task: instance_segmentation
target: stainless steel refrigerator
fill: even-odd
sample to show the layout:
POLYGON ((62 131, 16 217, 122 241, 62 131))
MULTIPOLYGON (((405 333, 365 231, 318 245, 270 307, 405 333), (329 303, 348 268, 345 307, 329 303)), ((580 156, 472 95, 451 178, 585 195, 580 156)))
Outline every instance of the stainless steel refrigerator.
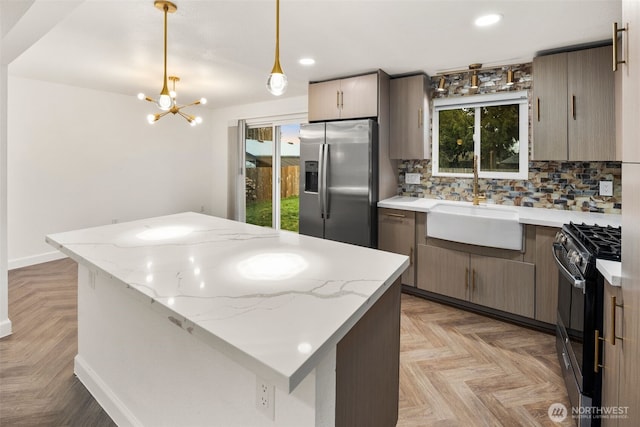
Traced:
POLYGON ((300 136, 300 185, 299 230, 302 234, 369 247, 377 247, 377 233, 376 204, 378 200, 378 123, 369 119, 361 120, 315 123, 301 125, 300 136))

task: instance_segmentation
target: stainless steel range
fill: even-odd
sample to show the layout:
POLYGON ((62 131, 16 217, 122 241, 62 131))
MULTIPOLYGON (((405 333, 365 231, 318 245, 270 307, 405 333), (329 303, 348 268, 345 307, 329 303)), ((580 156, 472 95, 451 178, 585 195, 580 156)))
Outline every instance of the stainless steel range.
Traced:
POLYGON ((569 223, 557 233, 553 247, 553 253, 560 272, 558 295, 557 339, 556 344, 559 359, 574 413, 579 416, 578 426, 600 426, 599 412, 601 405, 601 393, 602 375, 601 371, 602 341, 603 294, 604 284, 603 279, 596 269, 596 258, 618 261, 621 259, 621 228, 569 223))

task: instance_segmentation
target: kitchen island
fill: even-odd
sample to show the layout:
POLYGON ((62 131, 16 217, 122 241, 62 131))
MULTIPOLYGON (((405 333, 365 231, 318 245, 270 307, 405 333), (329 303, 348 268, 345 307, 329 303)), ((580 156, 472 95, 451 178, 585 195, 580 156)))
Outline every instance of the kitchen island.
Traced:
POLYGON ((73 367, 77 376, 119 426, 320 426, 347 425, 392 426, 397 422, 398 395, 400 275, 409 264, 407 257, 193 213, 179 214, 50 235, 45 240, 78 262, 78 353, 73 367))

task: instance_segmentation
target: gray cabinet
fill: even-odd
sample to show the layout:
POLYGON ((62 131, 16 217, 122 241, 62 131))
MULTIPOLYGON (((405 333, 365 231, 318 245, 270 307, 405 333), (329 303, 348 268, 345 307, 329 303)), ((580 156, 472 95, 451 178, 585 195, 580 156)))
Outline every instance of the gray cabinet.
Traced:
POLYGON ((395 159, 425 159, 430 157, 429 136, 429 80, 427 75, 420 74, 391 79, 390 84, 390 158, 395 159))
POLYGON ((533 151, 532 158, 536 160, 604 161, 616 159, 615 87, 614 76, 611 66, 612 46, 594 48, 537 57, 533 60, 533 151))
MULTIPOLYGON (((602 381, 602 407, 619 407, 620 371, 621 373, 620 365, 622 354, 622 341, 614 337, 621 336, 622 316, 622 312, 621 308, 612 304, 612 297, 616 297, 616 304, 623 305, 621 288, 612 286, 605 281, 604 291, 603 318, 603 333, 604 337, 603 348, 602 381)), ((602 421, 602 427, 614 427, 619 425, 619 420, 616 418, 604 418, 602 421)))
POLYGON ((428 291, 462 300, 468 300, 469 296, 469 254, 454 250, 426 245, 418 245, 418 268, 417 287, 428 291))
POLYGON ((370 74, 327 81, 309 83, 308 102, 308 121, 320 121, 342 119, 378 117, 378 96, 379 90, 378 73, 370 74))
POLYGON ((560 228, 536 226, 535 254, 536 274, 536 278, 535 319, 552 324, 556 324, 557 320, 557 310, 559 271, 554 259, 551 249, 557 232, 560 228))
POLYGON ((418 288, 510 313, 533 318, 535 302, 535 265, 531 263, 471 253, 427 244, 418 246, 418 273, 417 284, 418 288))
POLYGON ((638 60, 638 53, 640 49, 640 4, 634 0, 622 0, 622 22, 618 27, 627 29, 618 42, 618 60, 625 60, 625 63, 619 65, 616 73, 621 75, 622 95, 621 105, 622 127, 622 142, 623 146, 622 161, 640 163, 640 141, 638 137, 640 133, 640 64, 638 60))
POLYGON ((409 256, 410 264, 408 268, 402 275, 402 284, 411 286, 415 286, 415 224, 415 212, 409 211, 380 208, 378 211, 378 249, 409 256))
POLYGON ((623 35, 621 54, 626 63, 620 65, 619 71, 622 75, 622 150, 623 154, 622 183, 625 207, 622 213, 622 284, 621 291, 623 298, 621 333, 624 339, 620 349, 620 370, 619 405, 629 408, 628 418, 618 420, 620 426, 637 426, 640 415, 640 394, 638 390, 638 378, 640 378, 640 296, 640 223, 640 149, 640 68, 637 55, 640 50, 640 3, 636 0, 622 0, 622 27, 628 29, 623 35))

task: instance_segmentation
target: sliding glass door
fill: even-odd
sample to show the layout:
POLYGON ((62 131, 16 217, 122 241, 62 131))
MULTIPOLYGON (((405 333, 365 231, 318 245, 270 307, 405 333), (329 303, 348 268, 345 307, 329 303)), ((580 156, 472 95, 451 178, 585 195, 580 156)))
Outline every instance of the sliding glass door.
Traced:
POLYGON ((300 148, 299 139, 300 124, 261 124, 247 126, 245 130, 244 150, 244 160, 245 219, 247 223, 298 232, 299 167, 300 148))

